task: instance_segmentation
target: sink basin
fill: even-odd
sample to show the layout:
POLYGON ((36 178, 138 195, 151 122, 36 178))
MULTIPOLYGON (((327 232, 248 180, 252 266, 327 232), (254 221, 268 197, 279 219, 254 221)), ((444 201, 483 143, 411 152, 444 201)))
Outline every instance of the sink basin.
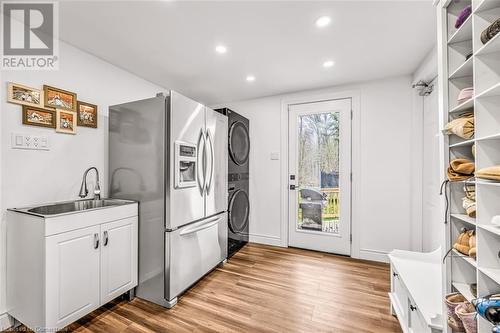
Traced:
POLYGON ((28 212, 43 215, 52 215, 92 209, 118 205, 123 204, 119 201, 115 200, 81 200, 83 201, 78 201, 63 203, 49 205, 37 207, 28 210, 28 212))
POLYGON ((116 199, 103 199, 101 200, 81 200, 57 203, 40 206, 21 209, 13 209, 13 210, 30 214, 45 216, 63 214, 77 213, 82 211, 117 206, 134 203, 133 201, 124 200, 116 199))

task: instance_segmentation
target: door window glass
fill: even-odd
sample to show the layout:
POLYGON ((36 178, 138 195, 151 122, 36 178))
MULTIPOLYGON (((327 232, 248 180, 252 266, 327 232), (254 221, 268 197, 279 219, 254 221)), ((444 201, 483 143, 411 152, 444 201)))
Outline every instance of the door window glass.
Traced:
POLYGON ((298 121, 298 187, 298 214, 297 229, 331 233, 339 233, 339 209, 340 205, 339 190, 339 112, 300 115, 298 121))

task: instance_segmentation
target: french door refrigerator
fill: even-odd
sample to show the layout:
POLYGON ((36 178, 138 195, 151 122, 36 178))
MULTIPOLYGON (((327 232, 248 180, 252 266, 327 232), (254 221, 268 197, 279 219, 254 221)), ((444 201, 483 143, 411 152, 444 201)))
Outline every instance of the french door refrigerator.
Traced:
POLYGON ((111 198, 139 200, 139 284, 136 291, 137 296, 166 307, 174 306, 179 295, 216 266, 227 259, 227 118, 205 106, 171 90, 167 96, 160 94, 153 98, 113 106, 109 108, 109 186, 111 198))

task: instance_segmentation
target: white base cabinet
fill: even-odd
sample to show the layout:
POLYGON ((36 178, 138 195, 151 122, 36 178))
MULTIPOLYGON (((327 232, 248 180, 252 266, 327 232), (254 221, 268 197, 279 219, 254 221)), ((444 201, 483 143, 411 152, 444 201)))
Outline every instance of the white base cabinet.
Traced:
POLYGON ((393 250, 389 255, 391 266, 391 291, 389 295, 391 302, 391 311, 397 318, 404 333, 441 333, 443 330, 442 322, 443 314, 441 303, 441 276, 440 249, 430 253, 421 253, 398 250, 393 250))
POLYGON ((8 254, 7 267, 8 313, 34 331, 54 331, 64 327, 137 286, 138 276, 138 227, 137 204, 133 203, 89 212, 83 212, 47 218, 29 215, 12 211, 8 212, 7 232, 8 254))

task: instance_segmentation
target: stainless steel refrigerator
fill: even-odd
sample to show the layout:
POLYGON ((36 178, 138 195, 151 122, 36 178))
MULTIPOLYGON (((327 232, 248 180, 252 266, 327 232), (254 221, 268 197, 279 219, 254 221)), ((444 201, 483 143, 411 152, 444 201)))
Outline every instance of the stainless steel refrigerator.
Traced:
POLYGON ((116 198, 139 200, 139 284, 136 291, 137 296, 166 307, 171 307, 176 304, 179 295, 216 266, 226 260, 227 251, 227 118, 211 109, 176 92, 170 91, 167 96, 161 94, 153 98, 112 106, 109 110, 109 180, 110 197, 116 198))

